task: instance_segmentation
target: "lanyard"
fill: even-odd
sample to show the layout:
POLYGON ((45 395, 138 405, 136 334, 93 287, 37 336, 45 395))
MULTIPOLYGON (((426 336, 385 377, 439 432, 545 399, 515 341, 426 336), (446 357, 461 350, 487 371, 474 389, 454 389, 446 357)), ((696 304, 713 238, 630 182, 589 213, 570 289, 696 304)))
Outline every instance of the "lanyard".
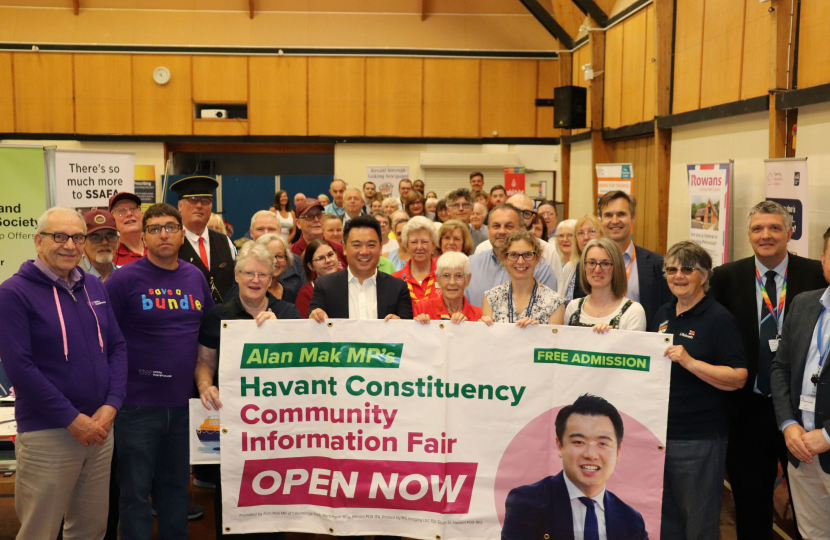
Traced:
POLYGON ((780 317, 783 312, 787 290, 787 284, 788 268, 785 272, 781 295, 779 299, 779 304, 777 309, 775 309, 771 302, 769 295, 766 290, 759 271, 756 265, 756 279, 766 306, 774 318, 776 324, 778 336, 780 333, 780 317))
MULTIPOLYGON (((538 287, 538 282, 534 280, 534 286, 532 290, 530 299, 526 308, 524 315, 525 317, 529 317, 536 300, 537 289, 538 287)), ((509 285, 508 296, 508 318, 510 323, 514 323, 513 310, 513 293, 512 280, 509 285)))
POLYGON ((827 344, 822 351, 823 325, 823 321, 826 308, 823 308, 819 318, 817 337, 817 346, 819 357, 818 369, 815 374, 811 376, 811 381, 814 385, 818 385, 823 363, 830 349, 830 340, 828 340, 827 344))
POLYGON ((633 253, 631 261, 629 263, 626 268, 626 275, 628 281, 630 274, 630 270, 635 261, 636 257, 636 247, 633 247, 632 251, 633 253))

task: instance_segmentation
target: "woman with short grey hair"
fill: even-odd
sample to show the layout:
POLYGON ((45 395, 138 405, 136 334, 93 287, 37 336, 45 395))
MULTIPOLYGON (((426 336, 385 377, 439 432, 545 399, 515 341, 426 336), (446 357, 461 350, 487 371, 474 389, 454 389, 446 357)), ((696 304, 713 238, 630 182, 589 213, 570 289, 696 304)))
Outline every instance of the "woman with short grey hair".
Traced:
POLYGON ((453 323, 458 323, 466 321, 478 321, 481 317, 481 309, 469 303, 464 295, 466 287, 471 279, 469 259, 463 252, 447 252, 439 257, 436 264, 436 275, 437 283, 442 295, 416 302, 413 307, 414 318, 424 324, 429 324, 429 320, 449 320, 453 323))
POLYGON ((435 272, 436 262, 433 258, 435 254, 438 237, 437 231, 430 220, 423 216, 415 216, 409 220, 403 228, 401 236, 402 245, 410 257, 402 269, 391 275, 403 279, 407 284, 413 305, 427 298, 433 298, 439 296, 435 282, 435 272))
POLYGON ((280 234, 267 234, 258 238, 255 242, 256 245, 265 246, 272 254, 274 262, 273 276, 268 291, 277 298, 294 304, 296 300, 296 293, 290 289, 286 288, 279 282, 279 278, 284 272, 289 267, 293 264, 293 254, 288 248, 286 240, 280 234))

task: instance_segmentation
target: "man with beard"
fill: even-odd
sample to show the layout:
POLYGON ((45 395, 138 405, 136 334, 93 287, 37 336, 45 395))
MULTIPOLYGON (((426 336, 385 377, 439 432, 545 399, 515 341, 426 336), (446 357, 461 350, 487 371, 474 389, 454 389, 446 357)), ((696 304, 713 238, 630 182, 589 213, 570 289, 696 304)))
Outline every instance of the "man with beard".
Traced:
POLYGON ((114 216, 105 210, 92 210, 84 215, 85 222, 87 227, 87 241, 84 245, 84 253, 80 263, 83 269, 103 282, 108 278, 113 271, 117 268, 113 261, 119 241, 119 234, 114 216))

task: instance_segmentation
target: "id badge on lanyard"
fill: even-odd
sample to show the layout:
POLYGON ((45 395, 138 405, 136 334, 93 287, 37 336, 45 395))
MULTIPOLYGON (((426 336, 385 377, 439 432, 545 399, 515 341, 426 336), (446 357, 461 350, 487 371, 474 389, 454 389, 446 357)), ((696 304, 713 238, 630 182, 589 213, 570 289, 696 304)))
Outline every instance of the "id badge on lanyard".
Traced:
POLYGON ((768 343, 771 352, 777 352, 780 341, 780 333, 781 329, 780 322, 780 318, 783 312, 787 290, 787 286, 788 268, 785 272, 783 280, 782 290, 777 309, 773 306, 769 295, 767 292, 757 267, 755 268, 756 279, 765 305, 776 323, 776 335, 775 339, 770 339, 768 343))

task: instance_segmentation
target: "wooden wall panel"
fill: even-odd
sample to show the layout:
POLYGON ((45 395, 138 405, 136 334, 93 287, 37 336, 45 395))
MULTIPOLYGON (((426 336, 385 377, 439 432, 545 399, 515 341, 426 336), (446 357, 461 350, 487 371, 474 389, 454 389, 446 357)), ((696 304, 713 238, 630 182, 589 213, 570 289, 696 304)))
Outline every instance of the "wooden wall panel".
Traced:
POLYGON ((766 95, 769 89, 770 69, 770 43, 771 33, 770 28, 771 20, 768 12, 769 6, 753 0, 746 0, 745 8, 746 12, 745 20, 741 91, 740 100, 766 95))
POLYGON ((193 56, 193 101, 199 103, 244 103, 248 101, 248 58, 240 56, 193 56))
POLYGON ((702 71, 701 72, 700 108, 703 108, 740 100, 741 71, 745 4, 745 0, 706 0, 704 13, 702 71))
POLYGON ((801 12, 798 57, 798 88, 805 88, 830 83, 830 62, 828 62, 827 37, 830 30, 830 3, 826 0, 801 0, 801 12))
POLYGON ((587 120, 587 129, 572 130, 572 135, 589 131, 591 127, 591 113, 592 109, 591 102, 591 94, 590 81, 586 81, 584 77, 583 65, 591 63, 591 46, 585 45, 573 52, 573 56, 572 69, 573 67, 572 84, 575 86, 579 86, 587 88, 586 116, 587 120))
POLYGON ((304 57, 251 57, 249 61, 250 77, 250 89, 249 118, 251 135, 287 135, 304 136, 308 134, 308 105, 307 101, 308 59, 304 57))
MULTIPOLYGON (((554 88, 560 86, 559 69, 559 61, 538 60, 537 99, 554 99, 554 88)), ((536 137, 559 137, 562 131, 553 127, 553 107, 536 107, 536 137)))
POLYGON ((494 136, 492 132, 497 132, 499 137, 535 137, 536 113, 535 100, 537 89, 537 62, 530 60, 482 60, 481 69, 481 130, 483 136, 494 136))
MULTIPOLYGON (((646 60, 646 31, 648 19, 647 10, 642 10, 623 22, 624 35, 622 65, 622 93, 620 119, 621 125, 628 125, 642 122, 644 118, 643 110, 646 60)), ((606 73, 608 69, 608 59, 606 55, 606 73)))
POLYGON ((704 8, 704 0, 677 0, 676 11, 673 108, 672 113, 680 113, 700 108, 700 95, 704 8))
POLYGON ((643 104, 643 121, 649 121, 653 119, 655 115, 656 103, 655 93, 656 87, 655 75, 656 63, 655 37, 655 9, 653 4, 646 8, 646 14, 647 18, 646 25, 645 71, 644 77, 643 104))
POLYGON ((14 89, 12 63, 12 53, 0 53, 0 133, 10 133, 15 131, 14 120, 14 89))
POLYGON ((313 57, 308 59, 309 135, 365 135, 365 58, 337 57, 313 57))
POLYGON ((166 55, 162 56, 148 55, 134 55, 132 59, 134 128, 135 134, 146 135, 164 134, 171 135, 192 135, 193 116, 191 64, 191 56, 166 55), (158 85, 153 78, 153 71, 160 66, 167 67, 171 73, 171 80, 165 85, 158 85))
POLYGON ((411 58, 366 58, 366 136, 387 136, 420 137, 422 133, 423 67, 423 59, 411 58))
POLYGON ((132 64, 130 55, 100 54, 74 54, 75 72, 74 78, 75 102, 76 132, 84 134, 133 134, 132 87, 132 64))
POLYGON ((657 177, 653 156, 654 148, 654 136, 611 142, 613 163, 631 163, 634 180, 634 195, 638 201, 633 234, 635 243, 651 250, 659 250, 659 227, 653 226, 653 218, 658 215, 658 200, 657 177))
POLYGON ((425 137, 481 137, 480 124, 480 91, 481 61, 477 59, 424 59, 424 124, 423 133, 425 137))
POLYGON ((249 124, 247 120, 241 119, 194 119, 193 126, 193 135, 210 135, 245 136, 249 135, 249 124))
POLYGON ((71 54, 14 53, 13 58, 16 128, 17 132, 46 133, 74 133, 73 83, 73 59, 71 54))
POLYGON ((616 128, 622 126, 621 116, 623 85, 622 73, 624 58, 624 28, 626 23, 624 22, 607 30, 606 35, 605 71, 604 94, 603 127, 610 128, 616 128))

